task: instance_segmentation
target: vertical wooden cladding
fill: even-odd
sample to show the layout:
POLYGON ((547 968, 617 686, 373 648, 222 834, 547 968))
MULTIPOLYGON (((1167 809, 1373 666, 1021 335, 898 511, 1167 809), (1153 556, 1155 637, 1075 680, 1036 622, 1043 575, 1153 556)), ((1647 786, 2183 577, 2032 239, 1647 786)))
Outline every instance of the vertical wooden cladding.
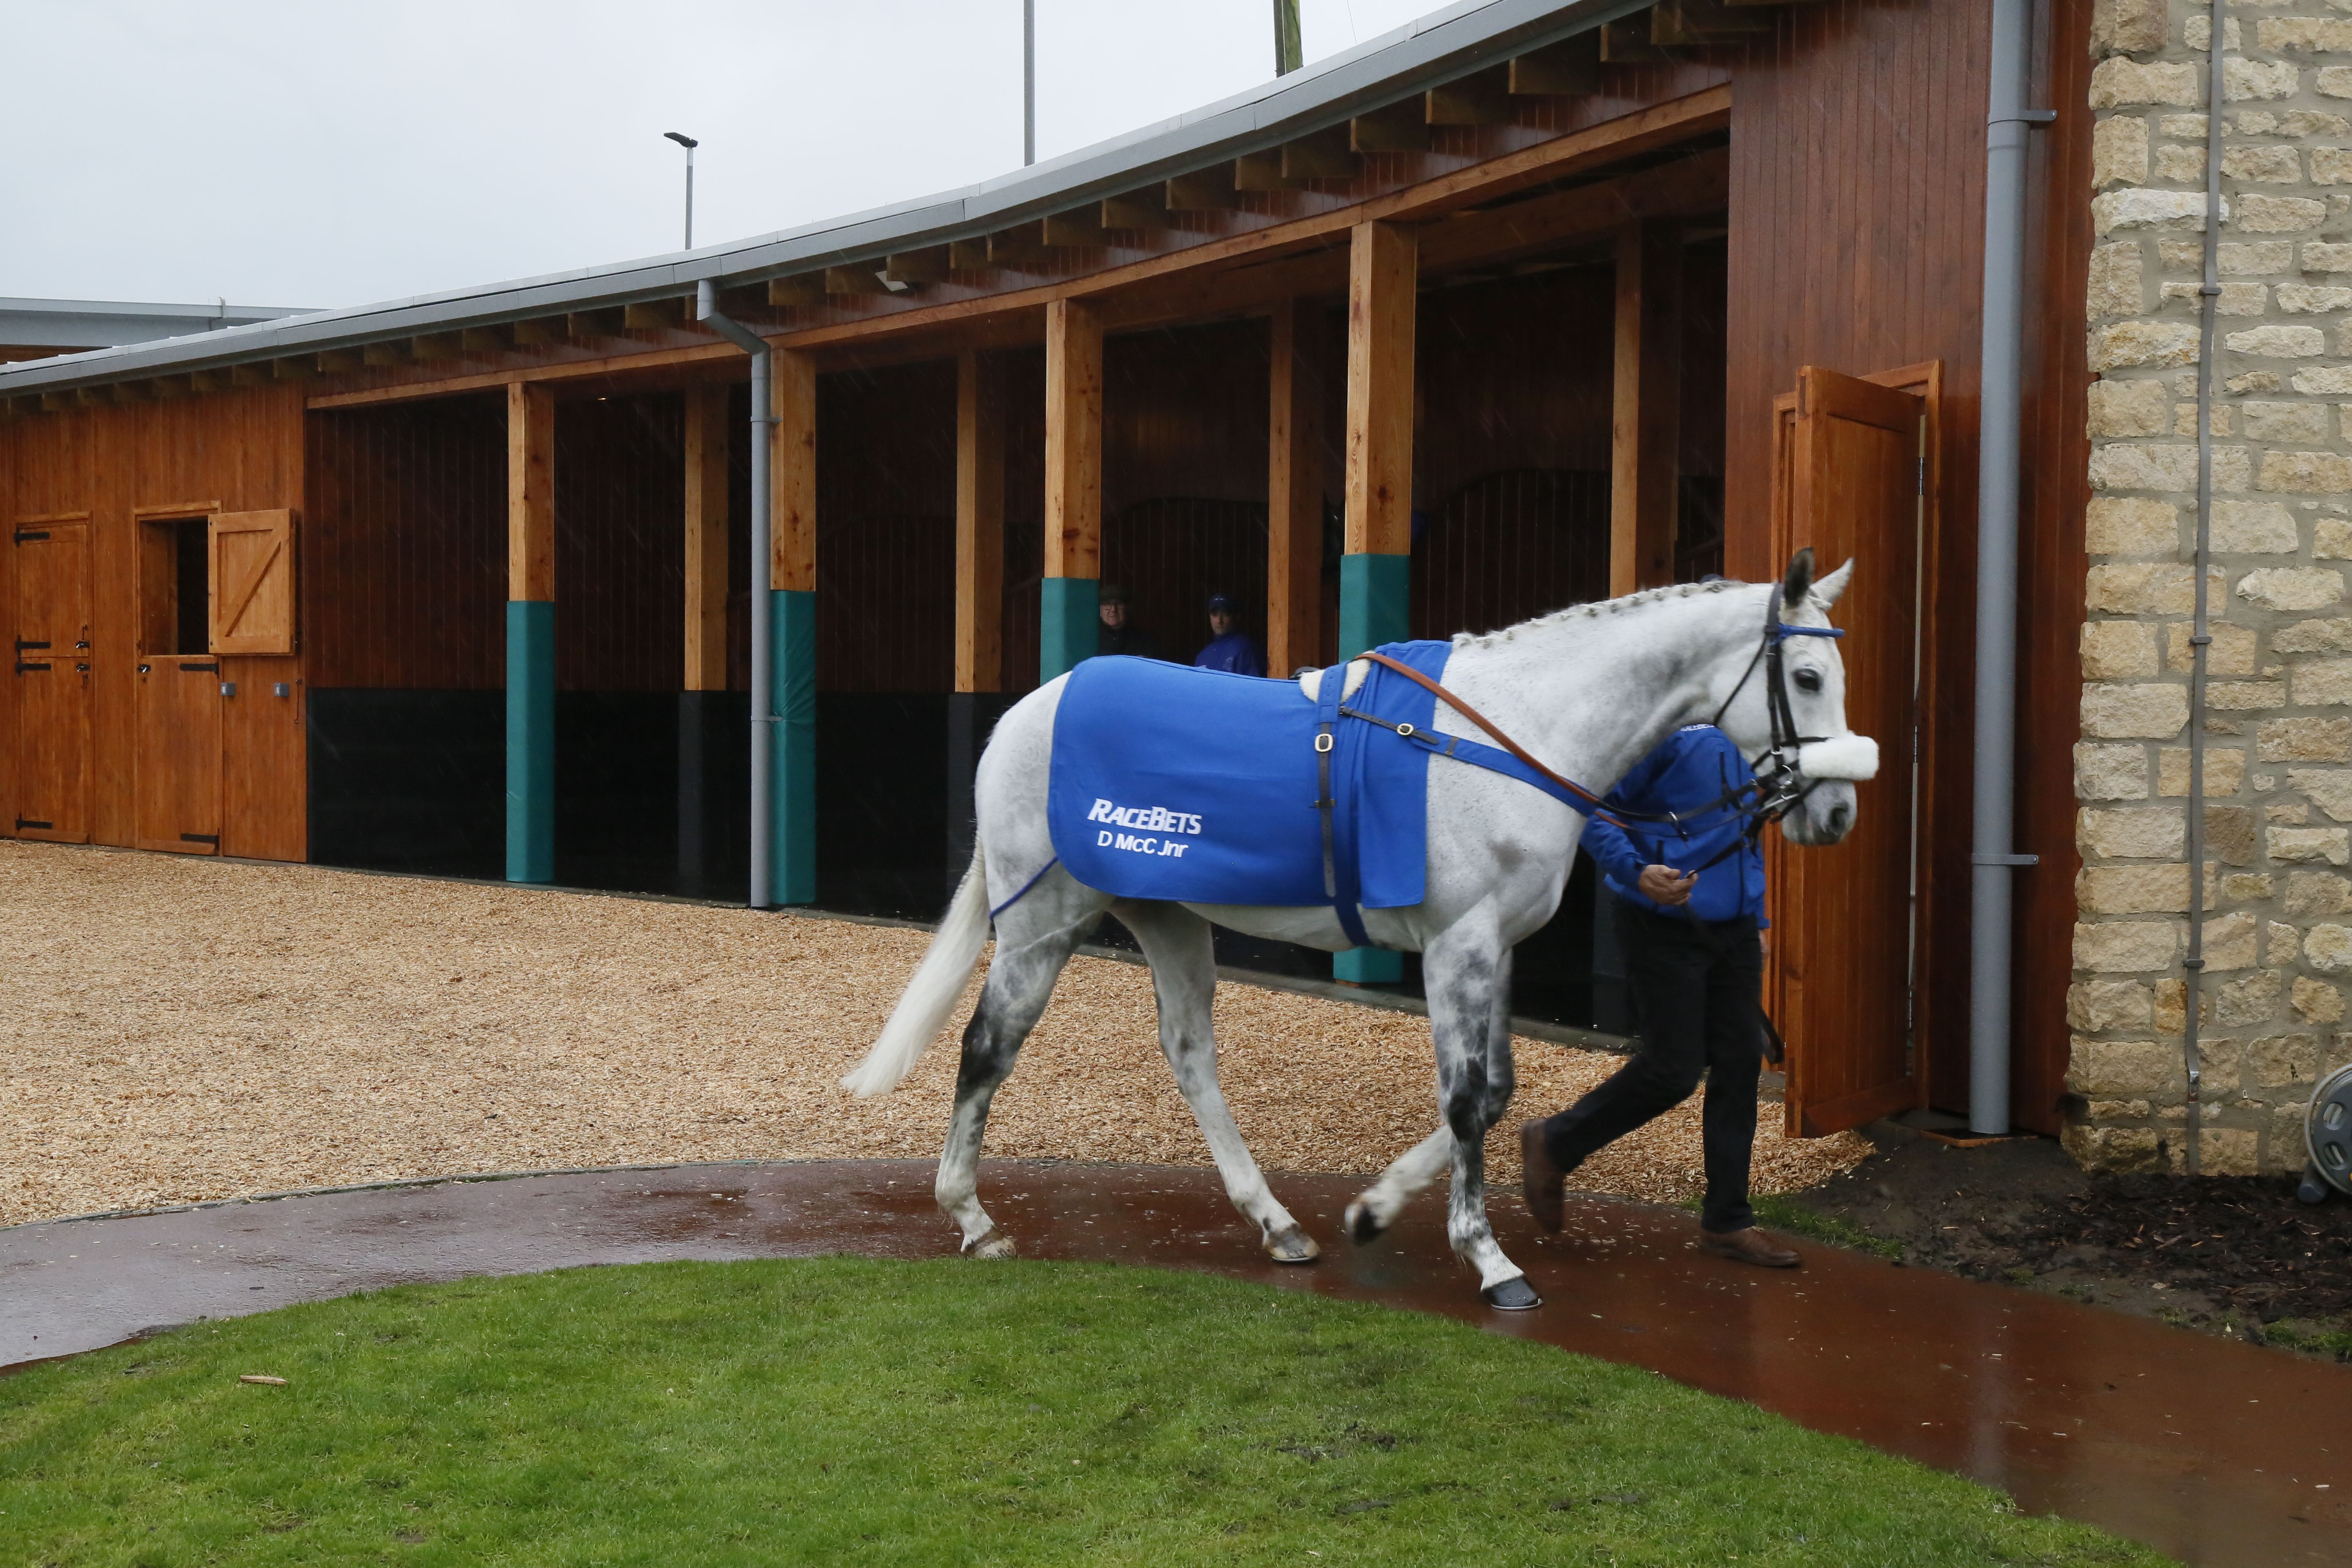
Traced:
POLYGON ((558 688, 578 691, 672 690, 682 689, 685 629, 686 488, 685 406, 681 394, 647 394, 566 401, 554 409, 552 538, 558 688))
POLYGON ((961 692, 997 691, 1003 678, 1003 609, 1004 576, 1005 421, 1003 365, 998 358, 966 348, 957 359, 955 526, 956 530, 954 690, 961 692))
POLYGON ((506 387, 508 518, 508 600, 542 602, 555 597, 556 575, 554 521, 556 504, 555 447, 556 411, 553 387, 545 384, 516 383, 506 387))
POLYGON ((502 605, 508 593, 506 425, 503 400, 495 395, 312 414, 307 423, 309 496, 299 563, 308 673, 312 685, 327 689, 496 689, 504 681, 502 605))
POLYGON ((1412 550, 1411 636, 1442 639, 1462 631, 1493 631, 1575 603, 1608 597, 1610 491, 1607 472, 1537 468, 1501 470, 1465 484, 1429 511, 1427 527, 1412 550))
MULTIPOLYGON (((1925 0, 1900 6, 1827 0, 1784 11, 1776 35, 1733 58, 1725 570, 1752 581, 1776 574, 1766 501, 1772 470, 1772 401, 1810 363, 1855 374, 1941 360, 1948 406, 1972 411, 1979 396, 1987 10, 1978 0, 1925 0)), ((1956 1103, 1937 1063, 1964 1063, 1967 1050, 1970 715, 1976 447, 1973 417, 1949 418, 1932 462, 1942 527, 1927 576, 1920 793, 1923 900, 1915 1004, 1934 1103, 1956 1103)), ((2042 915, 2019 926, 2020 952, 2047 949, 2056 967, 2019 969, 2015 1016, 2042 1033, 2018 1035, 2015 1116, 2027 1127, 2055 1129, 2054 1103, 2030 1103, 2052 1052, 2063 1071, 2063 967, 2071 924, 2071 799, 2058 821, 2058 786, 2044 788, 2040 814, 2021 814, 2020 847, 2044 854, 2044 867, 2018 874, 2021 906, 2046 895, 2042 915)), ((2084 101, 2081 0, 2058 0, 2060 79, 2070 85, 2048 97, 2067 125, 2084 101)), ((2035 578, 2048 596, 2026 612, 2070 641, 2079 619, 2080 571, 2051 561, 2035 578)), ((2082 266, 2050 273, 2040 295, 2052 313, 2030 341, 2080 339, 2082 266)), ((2049 191, 2040 225, 2053 237, 2079 232, 2087 163, 2049 191)), ((2053 675, 2026 700, 2071 740, 2077 696, 2053 675)), ((2025 536, 2079 535, 2080 502, 2070 511, 2050 504, 2026 520, 2025 536)), ((2080 417, 2080 401, 2045 364, 2042 396, 2060 405, 2046 430, 2080 417)), ((2053 742, 2027 766, 2063 771, 2071 745, 2053 742)), ((1874 783, 1861 789, 1865 816, 1886 791, 1874 783)), ((1850 663, 1875 657, 1858 644, 1843 649, 1850 663)), ((2038 468, 2054 476, 2064 465, 2037 456, 2038 468)), ((2081 486, 2081 462, 2062 484, 2081 486)))
POLYGON ((1619 235, 1614 276, 1614 389, 1612 416, 1611 593, 1619 595, 1672 582, 1678 495, 1684 264, 1683 223, 1676 217, 1631 223, 1619 235))
POLYGON ((1046 384, 1045 528, 1045 575, 1050 577, 1098 578, 1102 500, 1103 332, 1097 308, 1091 300, 1057 300, 1047 306, 1045 358, 1046 384))
POLYGON ((688 388, 685 395, 683 427, 684 499, 683 686, 686 690, 722 690, 727 688, 729 643, 730 453, 737 427, 730 419, 730 388, 721 384, 688 388))
POLYGON ((815 572, 819 688, 825 691, 940 692, 956 686, 959 368, 953 360, 826 374, 818 384, 814 434, 815 537, 811 542, 815 572))
POLYGON ((816 587, 818 520, 818 468, 817 426, 820 405, 814 360, 805 353, 779 350, 771 355, 771 387, 773 418, 771 456, 771 555, 768 587, 776 591, 812 591, 816 587))
POLYGON ((1269 324, 1267 535, 1265 637, 1269 675, 1286 672, 1321 658, 1321 570, 1323 552, 1323 498, 1325 488, 1322 410, 1325 397, 1323 311, 1316 302, 1292 299, 1276 304, 1269 324))

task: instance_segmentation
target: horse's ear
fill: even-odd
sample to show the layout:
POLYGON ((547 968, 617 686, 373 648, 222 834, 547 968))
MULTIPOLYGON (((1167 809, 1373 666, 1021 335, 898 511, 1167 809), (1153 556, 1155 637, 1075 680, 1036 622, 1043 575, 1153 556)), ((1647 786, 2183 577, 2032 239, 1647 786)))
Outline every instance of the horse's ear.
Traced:
POLYGON ((1853 568, 1853 561, 1851 557, 1833 572, 1817 581, 1811 590, 1815 599, 1822 609, 1826 610, 1835 603, 1849 584, 1853 568))
POLYGON ((1809 546, 1799 549, 1791 558, 1784 581, 1782 591, 1782 605, 1790 609, 1802 604, 1812 586, 1815 563, 1812 549, 1809 546))

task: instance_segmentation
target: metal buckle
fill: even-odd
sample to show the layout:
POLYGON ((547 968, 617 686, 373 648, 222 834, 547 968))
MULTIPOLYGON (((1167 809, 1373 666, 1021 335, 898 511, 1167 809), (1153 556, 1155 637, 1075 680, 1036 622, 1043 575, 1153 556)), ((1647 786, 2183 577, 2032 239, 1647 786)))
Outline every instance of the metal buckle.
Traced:
POLYGON ((1416 732, 1413 724, 1407 722, 1399 724, 1396 731, 1402 738, 1410 738, 1416 732))
POLYGON ((1327 753, 1333 750, 1334 739, 1331 733, 1327 730, 1318 734, 1315 748, 1318 753, 1327 753))

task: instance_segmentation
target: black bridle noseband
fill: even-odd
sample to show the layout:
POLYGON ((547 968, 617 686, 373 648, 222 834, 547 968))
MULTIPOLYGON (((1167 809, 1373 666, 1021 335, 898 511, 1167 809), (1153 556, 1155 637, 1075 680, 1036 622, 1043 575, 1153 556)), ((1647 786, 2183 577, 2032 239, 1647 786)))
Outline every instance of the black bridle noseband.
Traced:
POLYGON ((1801 735, 1794 720, 1787 689, 1783 645, 1789 637, 1843 637, 1843 629, 1791 625, 1782 621, 1783 588, 1776 584, 1770 591, 1764 629, 1758 651, 1710 721, 1717 729, 1760 663, 1765 667, 1769 745, 1750 764, 1758 779, 1759 798, 1751 810, 1751 834, 1795 808, 1823 780, 1807 780, 1801 770, 1801 747, 1830 737, 1801 735))

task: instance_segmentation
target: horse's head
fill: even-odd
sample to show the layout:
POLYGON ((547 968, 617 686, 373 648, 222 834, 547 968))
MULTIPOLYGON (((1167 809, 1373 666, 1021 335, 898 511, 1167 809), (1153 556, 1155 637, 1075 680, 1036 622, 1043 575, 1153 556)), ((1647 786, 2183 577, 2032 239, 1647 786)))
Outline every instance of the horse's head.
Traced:
MULTIPOLYGON (((1720 726, 1742 752, 1769 771, 1777 742, 1782 763, 1801 772, 1802 793, 1780 821, 1784 837, 1801 845, 1833 845, 1852 830, 1858 810, 1855 781, 1870 779, 1876 771, 1876 743, 1849 731, 1845 712, 1845 675, 1837 637, 1804 634, 1804 628, 1829 628, 1829 611, 1851 579, 1853 561, 1816 581, 1812 551, 1807 547, 1795 552, 1780 587, 1779 626, 1799 630, 1777 637, 1779 681, 1773 681, 1769 643, 1760 658, 1751 642, 1717 665, 1711 677, 1708 707, 1721 711, 1720 726), (1776 685, 1786 704, 1777 733, 1773 710, 1776 685)), ((1768 630, 1759 617, 1755 634, 1766 638, 1768 630)))

